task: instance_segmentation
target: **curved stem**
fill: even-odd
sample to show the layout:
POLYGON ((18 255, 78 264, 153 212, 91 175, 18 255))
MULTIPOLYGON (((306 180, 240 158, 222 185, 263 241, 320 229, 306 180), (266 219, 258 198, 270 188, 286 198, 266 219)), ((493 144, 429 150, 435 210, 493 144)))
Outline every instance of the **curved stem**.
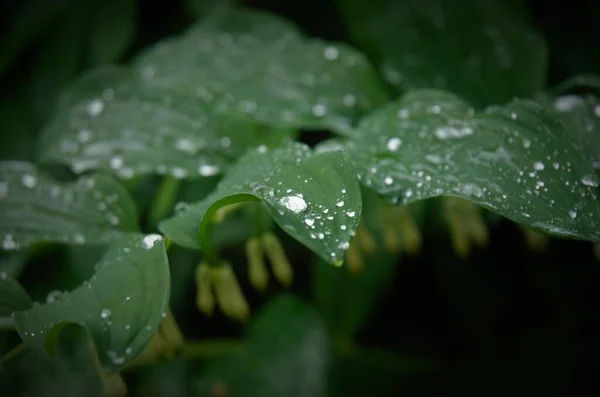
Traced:
POLYGON ((158 223, 160 221, 169 215, 174 205, 177 198, 181 182, 180 180, 170 176, 164 176, 161 180, 151 205, 148 219, 148 223, 151 228, 154 228, 158 223))

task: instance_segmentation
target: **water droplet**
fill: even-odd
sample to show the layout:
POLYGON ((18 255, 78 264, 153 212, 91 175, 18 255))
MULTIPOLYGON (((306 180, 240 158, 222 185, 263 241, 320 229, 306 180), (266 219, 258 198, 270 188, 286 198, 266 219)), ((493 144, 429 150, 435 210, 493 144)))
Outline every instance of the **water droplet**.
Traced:
POLYGON ((386 146, 389 151, 396 151, 400 146, 402 142, 400 138, 395 137, 390 139, 389 139, 386 146))
POLYGON ((535 162, 534 165, 534 169, 537 171, 543 171, 545 169, 545 165, 541 162, 535 162))
POLYGON ((354 106, 356 103, 356 97, 352 94, 348 94, 343 97, 342 101, 345 106, 350 107, 354 106))
POLYGON ((313 226, 315 222, 315 220, 311 218, 306 218, 304 221, 306 225, 311 226, 313 226))
POLYGON ((90 140, 92 136, 92 134, 89 130, 83 129, 77 133, 77 140, 82 143, 86 142, 90 140))
POLYGON ((337 203, 336 201, 336 206, 339 207, 343 207, 345 203, 343 202, 345 201, 338 201, 337 203))
POLYGON ((324 55, 326 59, 332 61, 338 58, 339 54, 339 50, 335 47, 331 46, 327 46, 324 51, 324 55))
POLYGON ((304 199, 296 195, 290 195, 292 196, 287 196, 280 199, 280 204, 289 210, 297 214, 304 212, 307 208, 307 204, 304 199))
POLYGON ((88 114, 93 117, 100 115, 103 111, 105 106, 104 101, 100 99, 95 99, 88 103, 87 110, 88 114))
POLYGON ((346 230, 347 228, 347 226, 345 225, 341 225, 340 228, 342 230, 346 230))
POLYGON ((441 164, 442 160, 442 159, 439 155, 431 154, 426 154, 425 157, 426 161, 430 162, 437 165, 441 164))
POLYGON ((196 144, 192 141, 188 139, 182 138, 175 141, 175 148, 179 150, 188 154, 193 155, 197 153, 198 152, 198 148, 196 144))
POLYGON ((531 144, 531 141, 528 139, 524 139, 523 142, 523 147, 527 149, 530 148, 531 144))
POLYGON ((318 103, 314 105, 313 104, 312 111, 313 115, 317 117, 322 117, 326 115, 327 111, 327 107, 323 104, 318 103))
POLYGON ((73 242, 77 244, 84 244, 86 240, 85 241, 85 237, 82 234, 78 233, 73 236, 73 242))
POLYGON ((575 219, 576 218, 578 214, 576 210, 570 210, 569 209, 568 214, 572 219, 575 219))
POLYGON ((123 165, 124 162, 122 157, 118 156, 117 156, 110 158, 110 167, 113 169, 120 169, 123 165))
POLYGON ((392 177, 388 176, 387 175, 384 179, 384 184, 388 186, 392 185, 394 181, 392 177))
POLYGON ((571 110, 575 106, 581 102, 581 98, 575 95, 563 95, 565 96, 558 97, 555 101, 554 105, 555 109, 562 112, 566 112, 571 110))
POLYGON ((589 174, 584 176, 581 180, 582 184, 586 186, 594 187, 598 187, 600 184, 600 179, 597 175, 591 174, 589 174))
POLYGON ((160 235, 156 234, 148 234, 150 235, 146 235, 143 239, 143 242, 144 248, 149 249, 153 247, 157 242, 162 240, 164 238, 160 235))
POLYGON ((177 179, 184 179, 188 174, 187 170, 183 168, 177 167, 176 167, 172 169, 172 175, 177 179))
POLYGON ((220 167, 213 165, 212 165, 205 164, 200 166, 199 165, 198 172, 201 176, 213 176, 219 173, 220 171, 220 167))
POLYGON ((594 112, 596 116, 600 118, 600 105, 596 105, 594 108, 594 112))
POLYGON ((35 176, 27 174, 26 174, 22 176, 21 181, 24 186, 28 188, 34 188, 37 184, 37 179, 35 176))
POLYGON ((106 319, 110 318, 111 314, 112 314, 110 310, 108 309, 103 309, 100 315, 102 319, 106 319))
POLYGON ((349 242, 343 242, 339 244, 339 248, 345 250, 347 250, 350 246, 349 242))
POLYGON ((349 211, 346 213, 348 217, 353 218, 355 215, 356 214, 355 211, 349 211))

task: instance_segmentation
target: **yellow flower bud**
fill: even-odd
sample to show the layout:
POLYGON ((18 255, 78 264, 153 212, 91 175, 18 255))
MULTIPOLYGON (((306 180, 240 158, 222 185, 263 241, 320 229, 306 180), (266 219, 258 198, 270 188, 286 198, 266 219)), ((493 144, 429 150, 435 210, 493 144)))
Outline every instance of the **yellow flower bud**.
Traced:
POLYGON ((357 229, 355 238, 354 239, 359 246, 362 251, 368 254, 374 253, 378 251, 378 246, 376 240, 367 228, 363 226, 359 226, 357 229))
POLYGON ((481 247, 487 244, 489 237, 488 229, 482 217, 480 208, 474 204, 466 200, 453 197, 443 197, 443 205, 444 217, 447 222, 455 252, 460 256, 466 256, 470 252, 472 241, 481 247))
POLYGON ((398 209, 397 219, 400 235, 402 239, 405 250, 412 254, 416 254, 420 252, 422 241, 420 231, 409 211, 407 207, 403 207, 398 209))
POLYGON ((524 235, 527 244, 529 248, 535 251, 542 251, 546 250, 549 244, 549 238, 545 235, 523 226, 520 227, 524 235))
POLYGON ((236 203, 224 206, 216 210, 215 214, 213 219, 214 223, 219 223, 223 221, 227 216, 235 212, 241 208, 243 206, 244 202, 239 202, 241 203, 236 203))
POLYGON ((346 260, 346 264, 348 271, 352 274, 358 274, 364 272, 364 264, 360 249, 357 247, 356 243, 352 243, 348 249, 345 254, 346 260))
POLYGON ((213 269, 215 291, 218 304, 224 314, 229 317, 244 322, 248 319, 250 312, 248 304, 239 285, 231 266, 227 262, 222 262, 221 265, 213 269))
POLYGON ((265 290, 268 284, 268 272, 264 260, 263 251, 260 239, 256 237, 251 237, 246 243, 245 250, 248 261, 249 279, 251 284, 256 290, 263 291, 265 290))
POLYGON ((196 286, 197 286, 196 303, 198 310, 208 316, 212 316, 215 305, 215 301, 212 290, 213 279, 210 266, 206 263, 202 263, 197 266, 195 274, 196 286))
POLYGON ((263 243, 267 257, 268 257, 271 264, 274 275, 280 283, 286 286, 290 285, 293 280, 293 270, 282 246, 277 237, 271 233, 265 233, 262 237, 263 243))

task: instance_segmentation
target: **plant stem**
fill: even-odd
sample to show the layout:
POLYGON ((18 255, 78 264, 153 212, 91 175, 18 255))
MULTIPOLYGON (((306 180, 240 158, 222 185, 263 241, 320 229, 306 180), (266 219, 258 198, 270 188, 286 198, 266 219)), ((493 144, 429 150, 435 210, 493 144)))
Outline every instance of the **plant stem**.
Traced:
POLYGON ((0 366, 7 365, 5 364, 17 357, 23 353, 27 350, 27 345, 24 344, 26 343, 20 343, 20 344, 16 346, 6 354, 0 358, 0 366))
POLYGON ((164 219, 170 212, 174 205, 177 198, 181 182, 181 181, 171 176, 164 176, 161 180, 152 202, 148 218, 149 227, 154 228, 160 220, 164 219))

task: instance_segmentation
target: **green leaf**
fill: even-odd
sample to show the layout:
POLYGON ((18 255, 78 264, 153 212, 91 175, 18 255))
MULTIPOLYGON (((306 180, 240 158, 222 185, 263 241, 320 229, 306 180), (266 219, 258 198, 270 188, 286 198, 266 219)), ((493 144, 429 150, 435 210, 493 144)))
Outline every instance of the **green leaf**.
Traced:
POLYGON ((80 327, 72 325, 65 328, 61 334, 52 360, 40 360, 40 355, 31 350, 26 350, 19 359, 5 365, 0 386, 4 390, 18 391, 15 395, 25 397, 78 397, 82 396, 93 397, 106 397, 107 393, 95 364, 94 352, 85 331, 80 327))
POLYGON ((270 302, 255 319, 249 334, 248 344, 232 356, 210 363, 206 371, 196 385, 196 395, 214 395, 216 390, 226 390, 227 397, 280 396, 298 397, 305 396, 318 397, 327 395, 327 373, 331 354, 326 330, 318 313, 312 308, 293 296, 283 295, 270 302))
POLYGON ((271 215, 283 230, 312 250, 327 262, 341 264, 342 258, 360 218, 362 203, 359 185, 355 173, 342 152, 315 154, 304 144, 289 142, 272 151, 264 147, 252 149, 240 159, 208 197, 199 202, 180 209, 180 213, 160 224, 159 229, 175 243, 190 248, 206 248, 209 237, 212 218, 217 209, 226 205, 246 201, 262 201, 271 215))
POLYGON ((101 3, 93 25, 90 40, 89 57, 92 65, 100 65, 118 61, 132 43, 135 37, 137 27, 138 13, 138 0, 109 0, 101 3))
POLYGON ((128 234, 113 244, 96 267, 96 273, 90 280, 74 290, 59 296, 51 295, 46 304, 36 305, 32 309, 14 314, 17 329, 24 342, 36 351, 52 355, 61 329, 67 324, 72 323, 84 326, 95 343, 100 361, 107 370, 115 370, 140 353, 150 338, 157 330, 167 309, 170 284, 168 262, 164 243, 159 235, 148 235, 128 234))
POLYGON ((29 83, 29 88, 33 110, 38 121, 45 122, 53 113, 56 109, 57 101, 61 92, 75 77, 80 70, 85 48, 85 40, 88 30, 88 23, 91 17, 91 8, 89 2, 82 2, 63 14, 57 19, 56 24, 43 40, 36 57, 29 83))
POLYGON ((125 231, 137 231, 138 227, 135 206, 125 189, 110 177, 103 175, 96 175, 80 178, 75 182, 66 184, 57 182, 39 170, 31 163, 11 161, 0 162, 0 233, 3 250, 15 250, 27 247, 38 242, 53 242, 75 244, 92 244, 103 243, 121 237, 125 231))
POLYGON ((32 302, 28 294, 16 280, 3 271, 0 274, 0 316, 8 315, 15 311, 26 310, 32 306, 32 302))
POLYGON ((40 146, 42 161, 70 164, 74 172, 80 173, 90 169, 102 169, 114 172, 121 178, 128 179, 136 175, 153 173, 170 174, 177 178, 194 178, 216 175, 229 162, 241 154, 246 147, 269 138, 269 132, 254 126, 250 119, 239 112, 224 112, 212 104, 197 97, 150 87, 133 79, 130 72, 124 68, 111 66, 96 70, 84 76, 63 95, 60 110, 45 130, 40 146))
POLYGON ((15 12, 15 14, 8 19, 9 23, 5 31, 2 32, 2 39, 0 42, 0 75, 11 66, 12 62, 35 41, 60 14, 72 4, 71 0, 34 0, 23 3, 15 12))
POLYGON ((517 222, 554 235, 592 240, 600 240, 600 204, 598 200, 598 179, 593 166, 593 160, 577 149, 565 127, 535 102, 517 100, 502 106, 494 106, 477 113, 464 101, 452 94, 434 90, 423 90, 411 93, 361 121, 357 138, 348 144, 348 150, 363 182, 391 201, 403 204, 440 195, 462 197, 517 222))
POLYGON ((593 160, 595 170, 600 170, 600 76, 590 75, 581 75, 570 78, 557 86, 537 96, 537 100, 565 124, 566 129, 577 148, 593 160), (585 93, 574 93, 571 91, 582 91, 589 91, 585 93))
POLYGON ((361 116, 387 100, 374 72, 363 55, 344 44, 305 39, 289 24, 276 17, 260 12, 218 8, 217 14, 208 17, 207 23, 194 26, 184 35, 163 41, 140 56, 134 64, 135 71, 149 85, 175 91, 182 91, 216 101, 220 107, 240 109, 250 115, 257 121, 270 126, 312 129, 329 129, 342 133, 349 133, 351 125, 361 116))
POLYGON ((470 101, 478 107, 510 100, 515 96, 530 97, 543 88, 546 80, 547 52, 543 38, 529 25, 528 17, 523 12, 524 8, 520 1, 480 0, 460 0, 451 2, 440 0, 423 1, 417 0, 338 0, 341 11, 355 40, 376 59, 385 78, 388 82, 402 91, 424 88, 437 88, 454 92, 470 101))

